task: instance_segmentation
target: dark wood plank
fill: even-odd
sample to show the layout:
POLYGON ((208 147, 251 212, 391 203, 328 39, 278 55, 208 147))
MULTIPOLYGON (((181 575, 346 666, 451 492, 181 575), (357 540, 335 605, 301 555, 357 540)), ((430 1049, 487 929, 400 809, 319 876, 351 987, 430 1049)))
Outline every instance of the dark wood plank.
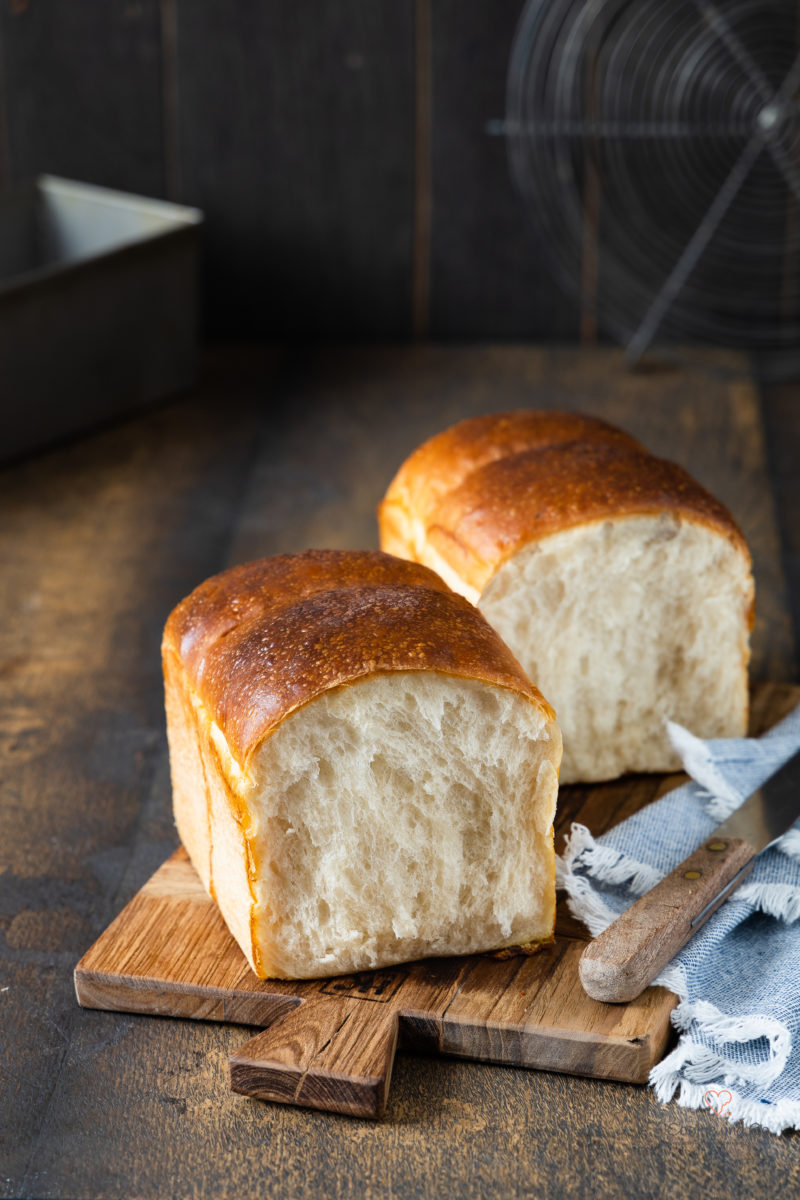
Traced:
POLYGON ((412 281, 412 329, 416 339, 426 339, 430 330, 431 236, 432 218, 432 87, 431 0, 414 0, 415 64, 414 200, 414 227, 412 281))
MULTIPOLYGON (((768 459, 778 509, 784 568, 789 587, 790 606, 794 629, 796 648, 800 643, 800 398, 797 386, 792 384, 764 384, 762 388, 768 459)), ((796 654, 792 666, 795 676, 799 665, 796 654)))
POLYGON ((4 190, 9 187, 11 180, 11 174, 9 158, 8 137, 8 129, 6 113, 6 90, 5 67, 2 36, 0 36, 0 187, 4 190))
POLYGON ((413 8, 386 0, 344 0, 334 5, 293 5, 274 1, 233 7, 224 0, 177 0, 177 85, 181 199, 207 211, 207 300, 212 328, 225 335, 292 336, 403 336, 411 330, 414 114, 413 8))
MULTIPOLYGON (((24 1178, 36 1167, 35 1154, 53 1092, 76 1029, 69 963, 93 929, 99 932, 126 896, 129 869, 137 887, 176 842, 164 774, 163 694, 158 663, 162 622, 178 598, 219 563, 250 454, 257 408, 251 384, 237 393, 233 371, 226 369, 224 380, 211 381, 205 394, 5 470, 0 477, 4 613, 0 638, 0 755, 2 783, 0 810, 0 1002, 0 1076, 4 1155, 3 1177, 13 1178, 22 1191, 42 1191, 24 1178), (40 1009, 32 1021, 26 997, 37 995, 40 1009)), ((266 381, 272 368, 266 359, 261 378, 266 381)))
POLYGON ((68 4, 47 5, 22 0, 0 8, 0 36, 10 174, 15 178, 46 172, 157 197, 165 194, 159 0, 113 0, 99 5, 92 0, 73 0, 68 4))
POLYGON ((571 339, 577 337, 579 324, 578 305, 562 293, 545 265, 536 234, 510 178, 504 137, 491 134, 492 123, 502 122, 505 111, 506 76, 514 30, 524 3, 518 0, 430 0, 432 23, 432 206, 430 332, 434 338, 496 338, 571 339))

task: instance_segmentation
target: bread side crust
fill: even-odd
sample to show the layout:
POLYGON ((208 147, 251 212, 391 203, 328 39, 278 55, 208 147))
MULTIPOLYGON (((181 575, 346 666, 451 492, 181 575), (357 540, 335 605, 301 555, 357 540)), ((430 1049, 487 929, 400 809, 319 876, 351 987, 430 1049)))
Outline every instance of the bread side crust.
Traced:
POLYGON ((171 650, 166 649, 164 655, 167 731, 170 750, 174 814, 179 835, 208 893, 217 903, 225 921, 255 973, 265 978, 265 967, 254 937, 254 915, 255 897, 251 884, 255 868, 249 837, 250 811, 243 794, 244 777, 232 781, 231 764, 234 760, 225 754, 224 740, 219 734, 214 738, 214 723, 190 685, 178 659, 171 650))
POLYGON ((174 814, 179 835, 206 890, 213 896, 211 880, 211 838, 207 797, 208 791, 201 748, 201 736, 194 707, 187 692, 180 660, 170 648, 165 647, 163 653, 166 715, 174 814))

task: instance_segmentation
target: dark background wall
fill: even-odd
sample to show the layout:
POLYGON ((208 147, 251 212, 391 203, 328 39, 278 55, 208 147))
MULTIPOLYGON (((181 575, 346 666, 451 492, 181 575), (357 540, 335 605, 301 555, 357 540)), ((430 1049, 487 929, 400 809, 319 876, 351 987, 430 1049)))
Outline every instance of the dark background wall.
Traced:
POLYGON ((0 183, 44 171, 200 206, 206 212, 206 331, 220 336, 404 338, 574 338, 580 327, 578 307, 555 288, 527 225, 523 204, 510 183, 503 140, 487 132, 487 123, 503 116, 506 69, 513 33, 524 0, 0 0, 0 183))

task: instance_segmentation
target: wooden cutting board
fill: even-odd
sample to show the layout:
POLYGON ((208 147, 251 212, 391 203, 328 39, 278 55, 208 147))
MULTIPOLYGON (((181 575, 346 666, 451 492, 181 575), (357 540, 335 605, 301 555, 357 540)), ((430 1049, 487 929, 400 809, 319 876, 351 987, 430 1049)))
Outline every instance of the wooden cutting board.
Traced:
MULTIPOLYGON (((77 964, 75 971, 76 998, 85 1007, 266 1026, 230 1057, 231 1087, 246 1095, 364 1117, 379 1117, 384 1110, 397 1045, 433 1053, 643 1084, 666 1048, 675 997, 663 988, 651 988, 627 1005, 607 1005, 590 1000, 581 990, 576 967, 588 936, 560 898, 554 944, 531 956, 436 959, 358 975, 307 982, 261 981, 253 974, 181 847, 165 862, 77 964)), ((556 847, 574 819, 599 834, 677 784, 684 778, 634 776, 608 784, 561 789, 556 847)), ((764 684, 753 697, 751 732, 762 732, 800 701, 799 688, 764 684)))

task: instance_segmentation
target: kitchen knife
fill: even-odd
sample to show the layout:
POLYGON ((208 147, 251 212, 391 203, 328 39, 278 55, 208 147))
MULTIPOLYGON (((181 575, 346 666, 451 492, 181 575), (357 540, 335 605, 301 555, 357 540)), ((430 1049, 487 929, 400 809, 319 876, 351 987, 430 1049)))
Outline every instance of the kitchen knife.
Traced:
POLYGON ((578 973, 588 996, 604 1002, 625 1002, 636 998, 660 971, 751 872, 757 854, 788 830, 800 814, 800 751, 761 786, 704 841, 703 845, 616 919, 605 931, 591 942, 581 956, 578 973))

